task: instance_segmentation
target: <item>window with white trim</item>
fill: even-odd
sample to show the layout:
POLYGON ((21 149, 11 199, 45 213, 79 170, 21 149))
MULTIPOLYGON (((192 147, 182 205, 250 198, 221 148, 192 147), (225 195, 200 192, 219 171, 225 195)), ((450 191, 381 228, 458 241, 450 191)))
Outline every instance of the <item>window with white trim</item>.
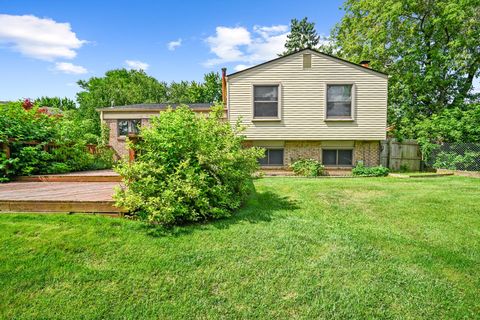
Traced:
POLYGON ((129 134, 138 134, 141 123, 141 119, 133 119, 123 120, 117 120, 118 136, 126 136, 129 134))
POLYGON ((327 84, 327 90, 326 101, 327 99, 326 118, 329 119, 352 119, 353 117, 352 99, 353 85, 351 84, 327 84))
POLYGON ((353 149, 322 149, 322 163, 326 166, 353 166, 353 149))
POLYGON ((283 166, 284 162, 283 160, 284 156, 284 149, 280 148, 269 148, 265 149, 265 154, 266 155, 258 160, 260 165, 263 166, 283 166))
POLYGON ((279 118, 279 85, 254 85, 253 90, 253 104, 254 102, 253 110, 253 114, 254 118, 279 118))

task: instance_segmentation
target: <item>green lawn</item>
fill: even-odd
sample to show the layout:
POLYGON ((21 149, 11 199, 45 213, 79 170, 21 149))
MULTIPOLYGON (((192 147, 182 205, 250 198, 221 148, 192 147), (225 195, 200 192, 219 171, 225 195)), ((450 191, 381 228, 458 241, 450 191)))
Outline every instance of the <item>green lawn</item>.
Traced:
POLYGON ((354 178, 334 179, 267 178, 256 181, 256 193, 244 208, 232 218, 206 224, 177 228, 166 233, 147 227, 138 222, 115 218, 83 215, 0 215, 0 318, 38 318, 131 319, 254 318, 258 319, 375 318, 395 318, 454 319, 479 318, 480 311, 480 179, 453 177, 432 179, 354 178))

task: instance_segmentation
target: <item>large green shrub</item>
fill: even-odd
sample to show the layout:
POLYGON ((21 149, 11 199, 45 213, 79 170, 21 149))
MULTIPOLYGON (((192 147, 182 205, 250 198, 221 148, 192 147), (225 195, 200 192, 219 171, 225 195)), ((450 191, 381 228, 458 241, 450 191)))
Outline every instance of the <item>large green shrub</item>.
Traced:
POLYGON ((325 167, 318 161, 313 159, 300 159, 296 161, 290 166, 296 175, 312 177, 320 176, 324 174, 325 167))
POLYGON ((0 182, 4 182, 15 176, 22 175, 55 173, 106 168, 111 167, 113 158, 112 151, 106 148, 103 140, 89 132, 94 132, 95 123, 90 120, 81 119, 76 110, 65 111, 61 116, 50 116, 44 113, 36 106, 25 107, 25 103, 20 101, 0 106, 0 142, 8 145, 12 156, 8 159, 2 149, 0 160, 0 182), (86 147, 88 143, 98 144, 98 153, 94 155, 88 153, 86 147))
POLYGON ((185 106, 174 110, 169 110, 152 119, 151 126, 142 128, 141 139, 134 145, 130 144, 137 152, 137 158, 133 163, 121 162, 115 169, 124 179, 125 187, 117 190, 115 197, 118 205, 126 208, 137 216, 152 223, 168 225, 228 216, 239 207, 252 188, 252 175, 258 167, 257 159, 262 156, 262 150, 255 148, 241 148, 243 139, 239 134, 239 125, 232 129, 229 123, 221 119, 223 112, 221 107, 215 107, 208 116, 198 115, 185 106))
POLYGON ((356 167, 352 169, 352 172, 354 176, 387 176, 389 173, 389 169, 380 165, 380 166, 367 167, 361 162, 359 162, 356 166, 356 167))

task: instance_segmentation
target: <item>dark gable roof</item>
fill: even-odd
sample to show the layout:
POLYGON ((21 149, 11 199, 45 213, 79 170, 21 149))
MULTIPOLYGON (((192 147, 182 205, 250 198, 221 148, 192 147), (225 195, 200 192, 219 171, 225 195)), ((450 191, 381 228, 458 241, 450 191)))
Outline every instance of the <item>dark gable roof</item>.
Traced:
POLYGON ((145 104, 136 104, 120 106, 116 106, 103 108, 98 108, 97 111, 136 111, 140 110, 145 111, 149 111, 164 110, 170 107, 173 109, 175 109, 182 105, 186 105, 193 110, 208 110, 214 105, 210 103, 202 103, 182 104, 160 103, 147 103, 145 104))
POLYGON ((301 50, 282 56, 251 67, 240 71, 229 74, 228 77, 236 75, 256 68, 275 61, 300 53, 304 51, 311 51, 318 54, 332 58, 341 62, 349 64, 366 70, 367 71, 372 71, 379 74, 388 76, 388 74, 383 72, 366 67, 363 66, 359 64, 355 63, 349 61, 332 55, 321 52, 315 49, 306 48, 301 50))

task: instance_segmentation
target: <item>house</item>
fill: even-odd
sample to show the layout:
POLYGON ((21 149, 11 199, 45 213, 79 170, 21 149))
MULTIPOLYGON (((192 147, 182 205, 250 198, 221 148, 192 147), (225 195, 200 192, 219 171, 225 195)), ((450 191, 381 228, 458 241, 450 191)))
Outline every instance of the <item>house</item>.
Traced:
MULTIPOLYGON (((261 165, 267 168, 282 168, 301 158, 315 159, 320 161, 329 169, 349 169, 359 161, 363 161, 367 166, 379 165, 380 159, 380 141, 386 140, 387 102, 387 75, 369 68, 367 64, 356 64, 310 49, 306 49, 278 58, 226 76, 226 69, 222 69, 222 92, 228 120, 234 125, 238 120, 245 126, 246 146, 258 146, 266 149, 265 157, 260 160, 261 165)), ((120 156, 128 154, 125 141, 127 136, 138 132, 139 125, 146 125, 149 118, 166 109, 169 104, 141 104, 98 109, 102 120, 110 129, 110 143, 120 156)), ((209 111, 211 104, 189 104, 190 108, 196 112, 203 113, 209 111)))
POLYGON ((266 167, 284 167, 301 158, 315 159, 320 161, 328 168, 350 168, 362 160, 367 166, 380 165, 380 141, 386 140, 387 106, 387 75, 369 68, 366 61, 360 65, 310 49, 305 49, 226 76, 226 102, 229 121, 233 124, 239 119, 246 128, 244 132, 247 146, 257 146, 266 148, 266 156, 259 162, 266 167))

